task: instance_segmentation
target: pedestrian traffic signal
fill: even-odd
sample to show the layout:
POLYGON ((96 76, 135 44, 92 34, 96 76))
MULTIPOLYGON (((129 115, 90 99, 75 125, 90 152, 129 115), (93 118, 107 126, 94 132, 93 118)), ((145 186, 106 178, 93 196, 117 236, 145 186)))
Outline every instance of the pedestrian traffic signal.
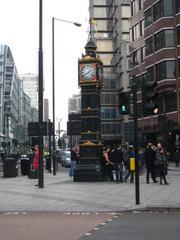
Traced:
POLYGON ((130 93, 128 92, 123 92, 119 94, 119 113, 122 115, 129 115, 130 113, 130 93))
POLYGON ((158 113, 158 96, 156 90, 157 82, 151 80, 151 81, 148 80, 147 82, 147 79, 145 83, 143 83, 142 99, 143 103, 143 115, 145 116, 150 115, 154 115, 158 113))

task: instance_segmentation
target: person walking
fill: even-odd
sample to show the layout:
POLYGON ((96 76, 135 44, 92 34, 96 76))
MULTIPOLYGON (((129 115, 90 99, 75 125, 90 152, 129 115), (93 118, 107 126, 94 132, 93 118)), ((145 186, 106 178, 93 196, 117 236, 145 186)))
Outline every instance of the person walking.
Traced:
POLYGON ((32 165, 35 170, 38 171, 39 167, 39 146, 37 145, 35 145, 34 152, 34 156, 32 165))
MULTIPOLYGON (((35 145, 34 150, 34 154, 32 166, 34 170, 34 175, 33 173, 34 177, 32 178, 38 178, 39 172, 39 146, 37 145, 35 145)), ((37 186, 38 186, 38 184, 34 185, 37 186)))
POLYGON ((123 154, 121 145, 117 146, 116 145, 114 152, 114 161, 116 176, 116 182, 119 183, 117 182, 123 183, 123 170, 124 156, 123 154))
POLYGON ((170 184, 168 183, 166 178, 167 170, 167 161, 165 152, 164 148, 163 148, 161 143, 159 143, 157 144, 156 159, 156 164, 158 171, 159 169, 160 182, 161 186, 163 184, 162 180, 163 180, 165 185, 166 185, 170 184))
POLYGON ((124 178, 124 182, 127 182, 127 180, 130 176, 130 183, 133 183, 134 181, 134 170, 131 169, 131 158, 134 158, 135 157, 134 148, 131 144, 129 147, 129 149, 126 155, 125 163, 126 169, 126 173, 124 178))
POLYGON ((180 150, 176 149, 176 152, 174 153, 173 160, 175 161, 176 167, 179 167, 180 157, 180 150))
POLYGON ((156 153, 155 148, 154 148, 152 143, 148 143, 147 147, 145 151, 145 162, 147 171, 146 178, 146 183, 149 184, 149 177, 151 173, 151 177, 154 183, 155 183, 159 182, 156 180, 155 169, 156 153))
POLYGON ((113 171, 113 165, 114 165, 112 161, 109 159, 112 157, 112 153, 109 147, 104 147, 103 150, 103 157, 102 161, 103 173, 103 180, 112 181, 114 181, 113 174, 112 169, 113 171))
POLYGON ((79 155, 79 148, 76 144, 71 150, 71 163, 69 172, 69 176, 72 177, 74 176, 74 172, 76 165, 78 161, 79 155))

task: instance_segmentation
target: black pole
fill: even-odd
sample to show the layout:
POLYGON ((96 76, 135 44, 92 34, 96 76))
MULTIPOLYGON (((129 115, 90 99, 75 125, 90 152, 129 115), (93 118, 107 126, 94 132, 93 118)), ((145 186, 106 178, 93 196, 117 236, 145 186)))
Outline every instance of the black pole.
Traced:
POLYGON ((39 72, 39 89, 38 93, 39 107, 39 177, 38 182, 39 188, 43 188, 44 187, 44 183, 43 166, 43 135, 41 130, 40 130, 43 123, 43 59, 42 40, 42 14, 43 10, 42 9, 43 7, 42 0, 40 0, 39 3, 39 49, 38 60, 39 64, 38 68, 39 72))
POLYGON ((136 77, 133 77, 133 103, 134 115, 133 113, 134 121, 134 142, 135 160, 135 195, 136 205, 140 204, 140 198, 139 181, 139 166, 138 149, 138 124, 137 107, 137 88, 136 77))
POLYGON ((54 49, 54 23, 55 19, 53 16, 52 21, 52 96, 53 100, 52 98, 53 108, 53 155, 52 153, 53 157, 53 175, 56 175, 56 166, 55 149, 55 66, 54 49))
POLYGON ((51 163, 52 161, 51 162, 52 158, 51 141, 51 122, 49 118, 48 125, 48 130, 49 136, 48 134, 49 140, 49 158, 50 158, 49 162, 50 160, 49 165, 49 170, 48 168, 50 174, 51 172, 51 163))

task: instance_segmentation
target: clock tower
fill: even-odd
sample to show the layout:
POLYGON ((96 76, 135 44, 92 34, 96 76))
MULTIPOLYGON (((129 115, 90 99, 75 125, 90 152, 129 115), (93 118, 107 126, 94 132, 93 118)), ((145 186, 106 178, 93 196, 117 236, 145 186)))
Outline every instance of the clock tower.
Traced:
POLYGON ((91 37, 85 47, 86 53, 78 62, 79 76, 78 83, 81 88, 81 136, 79 144, 80 152, 79 161, 74 173, 74 181, 102 181, 102 152, 101 129, 101 123, 100 100, 100 92, 102 87, 103 81, 103 64, 101 60, 96 53, 96 46, 91 37))

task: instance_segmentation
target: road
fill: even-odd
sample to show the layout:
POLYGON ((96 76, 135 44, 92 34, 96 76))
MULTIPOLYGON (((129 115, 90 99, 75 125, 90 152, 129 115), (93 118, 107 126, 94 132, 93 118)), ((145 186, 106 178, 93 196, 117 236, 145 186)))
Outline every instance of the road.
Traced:
POLYGON ((19 212, 5 212, 0 214, 0 239, 3 240, 65 240, 76 240, 102 222, 114 216, 114 213, 106 213, 72 212, 19 212))
POLYGON ((180 212, 136 212, 129 213, 125 212, 119 213, 106 212, 108 213, 70 212, 61 213, 59 212, 5 212, 0 214, 0 235, 2 240, 77 240, 150 240, 179 240, 180 232, 180 212))
POLYGON ((135 212, 133 213, 125 213, 116 218, 111 221, 104 222, 104 225, 101 224, 91 231, 84 236, 79 239, 81 240, 180 240, 180 212, 173 212, 169 213, 165 212, 164 213, 152 212, 150 213, 146 212, 135 212))

